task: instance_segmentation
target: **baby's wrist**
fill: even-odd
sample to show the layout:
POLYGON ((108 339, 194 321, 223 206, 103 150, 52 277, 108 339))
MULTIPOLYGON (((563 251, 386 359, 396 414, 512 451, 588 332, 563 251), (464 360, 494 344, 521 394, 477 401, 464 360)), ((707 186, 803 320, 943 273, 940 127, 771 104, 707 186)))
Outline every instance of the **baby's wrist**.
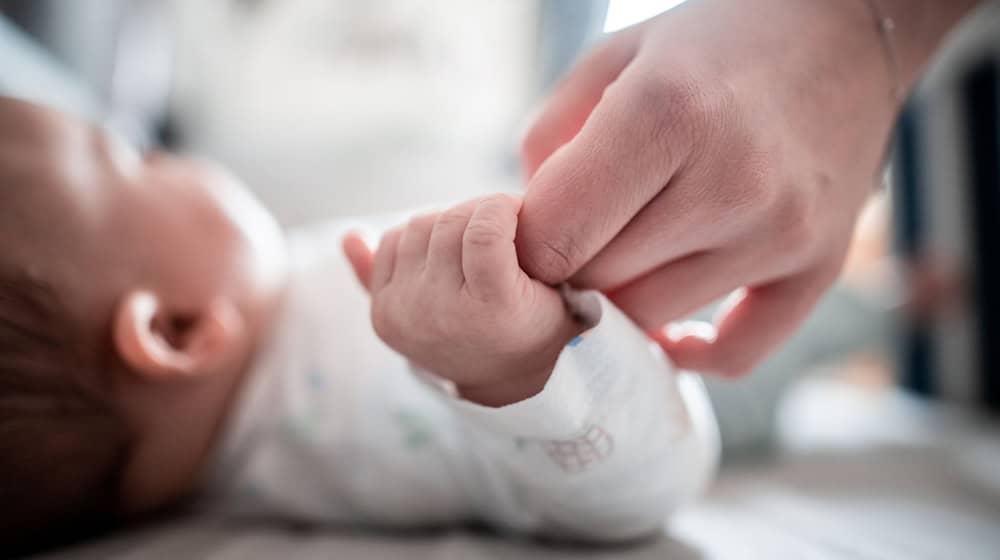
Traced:
POLYGON ((484 406, 499 407, 522 401, 535 396, 543 390, 554 369, 563 348, 585 329, 584 325, 576 321, 568 315, 557 330, 537 347, 525 353, 515 361, 504 364, 497 364, 496 373, 476 377, 490 381, 468 385, 456 384, 457 393, 464 399, 484 406))
POLYGON ((554 367, 555 361, 547 368, 521 376, 504 379, 492 384, 467 387, 457 386, 458 395, 464 400, 484 406, 498 408, 528 399, 540 393, 544 388, 554 367))

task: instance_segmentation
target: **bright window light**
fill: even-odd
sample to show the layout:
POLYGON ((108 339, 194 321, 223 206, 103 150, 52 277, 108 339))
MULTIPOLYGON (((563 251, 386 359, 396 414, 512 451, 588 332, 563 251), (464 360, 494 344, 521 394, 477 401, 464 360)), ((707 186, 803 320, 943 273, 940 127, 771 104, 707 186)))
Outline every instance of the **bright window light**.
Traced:
POLYGON ((604 27, 604 32, 612 32, 640 22, 681 4, 685 0, 610 0, 604 27))

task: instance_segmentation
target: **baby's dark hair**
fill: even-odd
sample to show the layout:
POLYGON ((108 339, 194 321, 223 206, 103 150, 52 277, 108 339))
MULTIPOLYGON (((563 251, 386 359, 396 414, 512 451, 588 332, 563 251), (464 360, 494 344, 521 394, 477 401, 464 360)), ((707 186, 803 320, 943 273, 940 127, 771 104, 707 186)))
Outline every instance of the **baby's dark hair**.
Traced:
POLYGON ((25 274, 13 273, 0 262, 0 557, 61 544, 112 526, 119 504, 119 490, 131 439, 129 431, 106 392, 94 389, 89 381, 101 379, 106 368, 92 333, 66 310, 54 288, 25 274))

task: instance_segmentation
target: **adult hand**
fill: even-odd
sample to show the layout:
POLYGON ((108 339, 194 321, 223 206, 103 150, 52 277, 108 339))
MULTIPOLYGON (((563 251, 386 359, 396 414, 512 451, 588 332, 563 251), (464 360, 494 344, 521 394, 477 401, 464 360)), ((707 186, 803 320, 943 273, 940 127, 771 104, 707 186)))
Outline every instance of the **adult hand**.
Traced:
POLYGON ((896 83, 868 0, 693 0, 659 17, 616 34, 582 60, 555 93, 525 139, 523 154, 529 182, 516 239, 521 264, 530 275, 551 284, 569 279, 576 285, 601 289, 656 338, 679 367, 733 375, 747 371, 792 332, 838 275, 859 209, 875 185, 898 104, 889 91, 910 88, 940 37, 974 1, 877 0, 884 14, 895 18, 896 83), (709 336, 701 329, 661 329, 666 324, 733 292, 709 336))

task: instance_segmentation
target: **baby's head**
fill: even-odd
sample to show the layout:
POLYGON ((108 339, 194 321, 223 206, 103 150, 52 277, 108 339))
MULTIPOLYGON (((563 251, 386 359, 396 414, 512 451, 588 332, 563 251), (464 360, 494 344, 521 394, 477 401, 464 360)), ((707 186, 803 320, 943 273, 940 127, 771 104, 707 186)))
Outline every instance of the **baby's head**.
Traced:
MULTIPOLYGON (((189 490, 199 474, 235 389, 279 298, 284 276, 283 243, 275 222, 233 178, 215 167, 161 154, 142 155, 95 127, 44 108, 0 97, 0 504, 0 541, 14 535, 21 541, 53 542, 62 536, 168 504, 189 490)), ((0 542, 2 551, 13 543, 0 542)))

